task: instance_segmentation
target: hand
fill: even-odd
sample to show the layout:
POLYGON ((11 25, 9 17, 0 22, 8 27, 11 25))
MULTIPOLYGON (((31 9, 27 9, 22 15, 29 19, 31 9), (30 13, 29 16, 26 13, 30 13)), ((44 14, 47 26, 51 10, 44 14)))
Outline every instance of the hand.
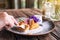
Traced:
POLYGON ((0 30, 4 27, 7 29, 14 26, 14 24, 17 24, 17 22, 14 18, 13 16, 9 15, 5 12, 0 12, 0 30))

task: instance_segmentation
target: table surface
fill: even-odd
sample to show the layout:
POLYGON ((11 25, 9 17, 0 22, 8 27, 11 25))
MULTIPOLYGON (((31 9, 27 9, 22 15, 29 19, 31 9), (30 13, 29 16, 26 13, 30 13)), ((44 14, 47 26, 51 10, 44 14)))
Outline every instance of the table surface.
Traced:
MULTIPOLYGON (((48 34, 41 36, 37 36, 31 37, 27 36, 23 36, 12 33, 6 30, 4 30, 0 31, 0 40, 60 40, 60 21, 56 21, 58 22, 54 22, 56 26, 54 31, 48 34)), ((21 14, 19 15, 18 11, 17 13, 15 12, 14 11, 13 16, 22 16, 21 14), (14 14, 15 13, 17 14, 14 14)), ((38 13, 40 11, 36 12, 37 11, 34 12, 33 10, 33 13, 38 13)), ((23 14, 24 16, 28 15, 26 16, 29 16, 29 14, 27 15, 25 12, 25 15, 23 14)), ((31 13, 30 16, 32 13, 31 14, 32 10, 31 12, 26 11, 29 13, 31 13)), ((11 13, 10 10, 9 12, 11 13)), ((4 11, 5 11, 5 10, 4 9, 4 11)), ((8 11, 8 10, 7 9, 7 11, 8 11)), ((20 12, 20 11, 19 10, 19 12, 20 12)))
MULTIPOLYGON (((57 25, 54 31, 48 34, 41 36, 36 36, 38 37, 33 36, 35 37, 24 36, 18 35, 10 32, 6 30, 2 30, 0 33, 0 40, 60 40, 60 26, 57 25)), ((57 22, 54 24, 58 24, 60 22, 57 22)))

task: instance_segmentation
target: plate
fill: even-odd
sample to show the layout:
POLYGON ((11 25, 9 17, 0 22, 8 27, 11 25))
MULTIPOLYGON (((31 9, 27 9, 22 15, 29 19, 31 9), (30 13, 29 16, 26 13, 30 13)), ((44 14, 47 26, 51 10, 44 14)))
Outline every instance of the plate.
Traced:
MULTIPOLYGON (((53 31, 55 27, 54 23, 50 20, 46 18, 45 20, 44 18, 41 26, 39 26, 39 28, 31 30, 29 30, 26 32, 21 32, 18 30, 16 29, 19 27, 13 27, 7 30, 9 31, 16 34, 29 36, 34 36, 43 35, 49 33, 53 31)), ((18 18, 18 20, 21 19, 26 19, 24 18, 18 18)))

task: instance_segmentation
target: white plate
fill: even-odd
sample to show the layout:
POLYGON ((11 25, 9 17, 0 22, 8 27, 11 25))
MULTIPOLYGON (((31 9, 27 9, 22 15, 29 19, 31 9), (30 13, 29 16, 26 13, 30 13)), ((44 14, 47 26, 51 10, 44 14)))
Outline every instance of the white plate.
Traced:
MULTIPOLYGON (((29 30, 25 32, 21 32, 18 30, 16 30, 16 27, 15 27, 8 29, 8 31, 21 35, 33 35, 31 36, 36 35, 41 35, 46 34, 52 32, 52 31, 54 28, 55 27, 53 22, 51 21, 45 20, 44 19, 41 27, 40 25, 37 29, 29 30)), ((19 19, 19 18, 18 17, 18 19, 19 19)))

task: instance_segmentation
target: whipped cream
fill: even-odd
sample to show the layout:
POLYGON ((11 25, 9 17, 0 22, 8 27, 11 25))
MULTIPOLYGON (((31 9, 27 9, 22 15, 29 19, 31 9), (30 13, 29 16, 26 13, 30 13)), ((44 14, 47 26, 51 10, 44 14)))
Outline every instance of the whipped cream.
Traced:
POLYGON ((25 29, 25 25, 20 25, 21 28, 25 29))

